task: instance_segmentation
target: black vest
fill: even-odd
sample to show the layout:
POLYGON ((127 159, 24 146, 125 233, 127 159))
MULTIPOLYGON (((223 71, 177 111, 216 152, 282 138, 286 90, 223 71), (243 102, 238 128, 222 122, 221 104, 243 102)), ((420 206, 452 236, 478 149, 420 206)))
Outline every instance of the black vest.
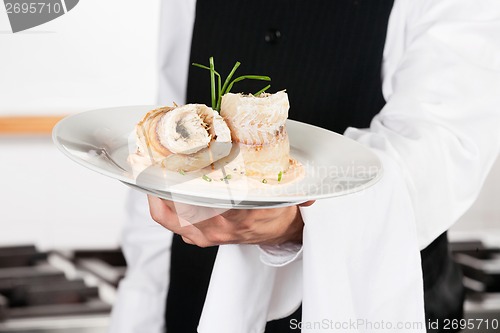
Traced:
MULTIPOLYGON (((237 73, 269 75, 272 79, 270 92, 286 89, 290 100, 290 118, 339 132, 343 132, 347 126, 367 127, 370 121, 385 104, 381 89, 381 64, 389 14, 394 0, 268 0, 250 1, 200 0, 197 6, 190 61, 207 64, 209 56, 214 56, 216 69, 225 77, 237 60, 242 63, 237 73)), ((190 66, 187 95, 187 101, 210 104, 209 72, 190 66)), ((256 92, 266 84, 256 81, 243 81, 234 86, 234 92, 256 92)))
MULTIPOLYGON (((270 93, 286 89, 290 100, 289 118, 312 124, 341 133, 349 126, 368 127, 371 120, 385 104, 381 87, 381 63, 389 15, 393 5, 392 0, 198 0, 191 52, 191 62, 207 64, 210 56, 214 56, 216 69, 224 78, 237 60, 242 63, 237 74, 254 74, 267 75, 272 78, 270 93)), ((195 332, 204 301, 217 248, 202 249, 186 244, 175 235, 172 248, 171 277, 166 316, 168 333, 186 333, 195 332)), ((187 91, 187 103, 210 103, 210 79, 208 71, 190 66, 187 91)), ((267 84, 260 81, 243 81, 234 85, 233 92, 257 92, 267 84)), ((289 332, 289 320, 269 323, 266 332, 289 332)), ((294 316, 300 316, 299 310, 294 316)))

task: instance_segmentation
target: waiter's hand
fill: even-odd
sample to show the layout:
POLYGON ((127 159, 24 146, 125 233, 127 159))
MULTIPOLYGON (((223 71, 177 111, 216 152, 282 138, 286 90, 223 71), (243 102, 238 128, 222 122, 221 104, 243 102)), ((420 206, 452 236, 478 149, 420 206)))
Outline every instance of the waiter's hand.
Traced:
MULTIPOLYGON (((151 215, 154 220, 169 230, 182 236, 183 240, 187 243, 203 247, 225 244, 250 244, 273 245, 288 242, 302 243, 303 221, 298 206, 269 209, 241 210, 237 209, 231 210, 226 210, 194 206, 161 199, 148 195, 149 206, 151 215)), ((315 201, 309 201, 299 206, 311 206, 315 201)))

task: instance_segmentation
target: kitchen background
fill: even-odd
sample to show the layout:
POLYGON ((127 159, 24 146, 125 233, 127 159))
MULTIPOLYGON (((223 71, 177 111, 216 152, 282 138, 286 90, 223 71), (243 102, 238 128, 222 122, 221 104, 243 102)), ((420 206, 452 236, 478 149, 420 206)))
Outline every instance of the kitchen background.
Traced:
POLYGON ((34 332, 95 333, 106 332, 111 304, 114 299, 117 284, 124 272, 125 264, 119 248, 120 230, 126 217, 125 204, 127 188, 118 182, 99 175, 73 163, 56 149, 50 137, 51 126, 62 116, 87 110, 124 105, 155 104, 157 90, 156 66, 160 1, 108 0, 81 0, 75 8, 55 20, 23 32, 12 34, 5 8, 0 4, 0 274, 0 332, 34 332))
MULTIPOLYGON (((19 248, 20 254, 41 259, 42 266, 47 262, 58 267, 69 280, 80 279, 95 289, 104 303, 112 303, 118 275, 123 274, 123 263, 118 250, 121 226, 126 218, 125 201, 128 189, 120 183, 78 166, 60 153, 53 145, 49 134, 51 126, 59 117, 91 109, 125 105, 154 104, 156 99, 157 77, 156 73, 159 12, 160 1, 108 0, 82 0, 73 10, 53 21, 23 32, 12 34, 5 10, 0 6, 0 294, 7 278, 14 279, 14 273, 27 274, 13 269, 19 264, 9 262, 16 250, 1 248, 24 245, 35 245, 39 254, 33 254, 31 248, 19 248), (94 269, 84 259, 89 257, 106 262, 104 270, 94 269), (93 255, 85 252, 74 253, 66 250, 97 250, 104 250, 93 255)), ((463 265, 475 266, 469 270, 469 289, 494 296, 470 299, 468 305, 469 313, 488 313, 499 318, 500 255, 494 251, 474 257, 469 250, 500 247, 500 159, 493 168, 476 203, 450 231, 450 238, 457 243, 455 248, 463 265), (479 258, 497 264, 493 270, 493 278, 485 278, 479 258), (479 240, 484 243, 462 243, 479 240)), ((9 315, 9 300, 14 309, 11 298, 0 297, 0 332, 43 332, 78 332, 105 332, 109 307, 90 315, 53 313, 28 315, 28 319, 9 315), (79 321, 81 317, 91 318, 90 324, 79 321)))
POLYGON ((48 23, 23 32, 12 34, 5 9, 0 7, 0 122, 2 132, 0 139, 0 208, 0 244, 35 243, 43 248, 72 247, 117 246, 120 226, 125 216, 124 207, 126 188, 120 183, 86 170, 67 159, 53 145, 49 134, 34 132, 50 129, 51 118, 93 109, 125 105, 154 104, 157 92, 156 66, 160 1, 106 0, 84 0, 68 13, 48 23), (18 128, 18 122, 25 123, 25 128, 18 128), (25 133, 4 133, 17 130, 25 133))

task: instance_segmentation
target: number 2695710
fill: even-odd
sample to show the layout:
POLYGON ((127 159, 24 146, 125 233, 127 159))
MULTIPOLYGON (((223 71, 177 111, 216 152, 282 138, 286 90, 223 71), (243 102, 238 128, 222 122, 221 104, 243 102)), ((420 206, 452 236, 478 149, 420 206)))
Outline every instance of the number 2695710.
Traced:
POLYGON ((47 14, 53 13, 59 14, 63 9, 60 3, 52 3, 48 2, 48 3, 43 2, 31 3, 17 3, 19 2, 14 3, 6 2, 5 5, 8 14, 13 14, 11 13, 17 14, 21 13, 28 14, 26 13, 34 14, 49 13, 47 14))

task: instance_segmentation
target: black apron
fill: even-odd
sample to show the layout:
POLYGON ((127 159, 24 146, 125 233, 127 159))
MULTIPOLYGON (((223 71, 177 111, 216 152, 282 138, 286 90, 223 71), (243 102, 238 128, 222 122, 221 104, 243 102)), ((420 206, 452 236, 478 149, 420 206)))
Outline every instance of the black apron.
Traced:
MULTIPOLYGON (((290 100, 289 118, 312 124, 341 133, 349 126, 367 128, 371 120, 385 104, 382 92, 381 65, 388 21, 394 0, 252 0, 198 0, 191 51, 191 61, 207 65, 209 56, 214 56, 216 69, 224 78, 237 60, 242 63, 237 74, 250 74, 269 75, 272 79, 270 93, 286 89, 290 100)), ((167 300, 166 325, 168 333, 186 333, 195 332, 201 313, 213 265, 217 251, 216 247, 203 249, 185 244, 179 236, 174 236, 173 242, 169 292, 167 300)), ((431 278, 425 280, 426 290, 435 288, 447 265, 454 267, 448 257, 446 235, 439 238, 423 260, 424 271, 432 271, 431 278)), ((190 66, 187 91, 187 102, 211 105, 209 72, 190 66)), ((288 318, 267 323, 266 332, 297 332, 290 329, 290 319, 294 318, 300 321, 300 309, 288 318)), ((234 86, 233 92, 257 92, 268 83, 260 81, 241 81, 234 86)), ((441 316, 443 312, 441 304, 433 312, 432 317, 441 316)), ((461 302, 452 302, 458 306, 461 313, 461 302)), ((450 274, 456 280, 458 275, 450 274)), ((455 317, 447 313, 448 318, 455 317)))

